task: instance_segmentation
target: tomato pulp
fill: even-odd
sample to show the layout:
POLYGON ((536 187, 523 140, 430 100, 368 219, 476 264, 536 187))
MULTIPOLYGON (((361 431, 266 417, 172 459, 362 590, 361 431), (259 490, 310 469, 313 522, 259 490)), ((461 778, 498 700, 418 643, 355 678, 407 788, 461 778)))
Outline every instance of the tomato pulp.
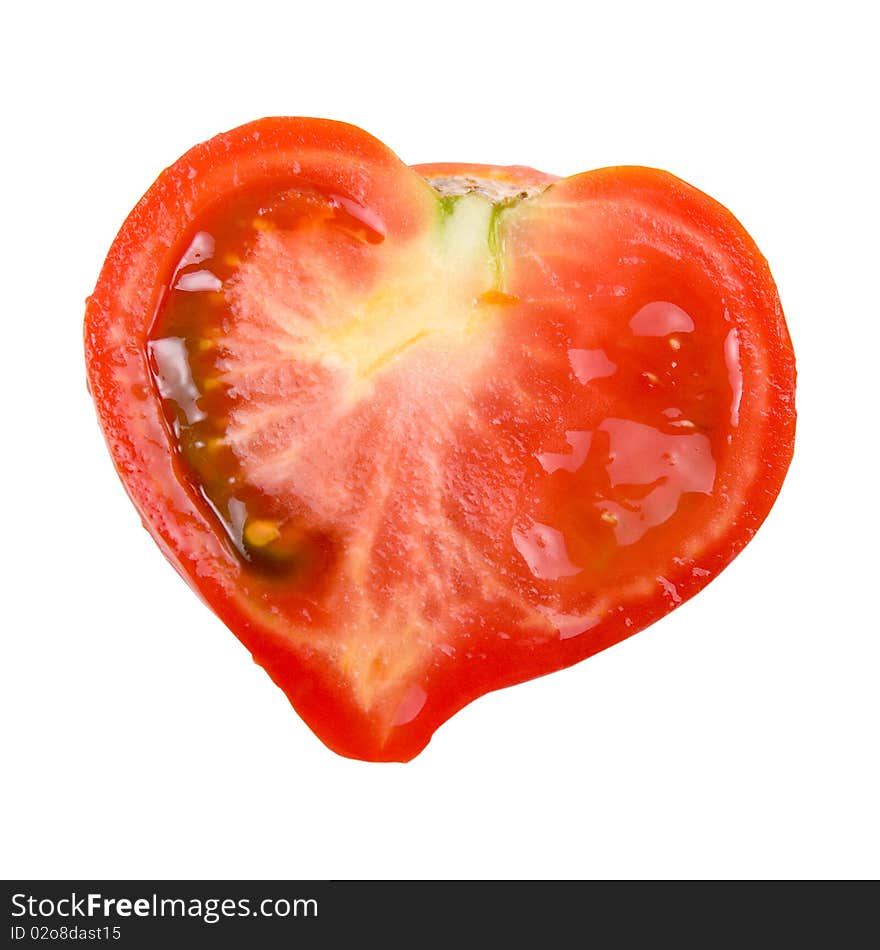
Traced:
POLYGON ((627 166, 560 178, 517 167, 402 164, 386 147, 357 128, 324 120, 281 118, 254 122, 194 148, 159 178, 122 227, 86 309, 88 380, 116 467, 147 526, 173 564, 244 643, 320 738, 342 755, 372 760, 408 760, 421 751, 439 725, 468 702, 490 691, 573 664, 645 627, 699 591, 742 549, 770 510, 791 458, 794 434, 794 358, 775 287, 765 261, 741 226, 721 205, 665 172, 627 166))

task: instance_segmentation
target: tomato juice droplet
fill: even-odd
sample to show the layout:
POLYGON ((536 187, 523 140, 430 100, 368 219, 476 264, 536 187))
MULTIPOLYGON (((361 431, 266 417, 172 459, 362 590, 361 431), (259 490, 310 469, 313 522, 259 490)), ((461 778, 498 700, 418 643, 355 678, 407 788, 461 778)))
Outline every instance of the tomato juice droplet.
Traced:
POLYGON ((739 412, 743 391, 743 377, 740 356, 739 336, 736 329, 732 327, 725 338, 724 349, 725 360, 728 370, 729 381, 732 394, 730 410, 730 417, 731 425, 735 427, 739 424, 739 412))
POLYGON ((590 350, 573 348, 568 350, 568 358, 575 376, 580 383, 585 384, 595 379, 605 378, 616 373, 617 367, 607 356, 602 349, 590 350))
POLYGON ((197 405, 200 394, 194 382, 187 354, 186 340, 179 337, 166 337, 148 342, 148 348, 159 393, 163 399, 176 406, 182 417, 173 419, 174 426, 178 428, 182 425, 191 426, 205 419, 207 415, 197 405))
POLYGON ((654 301, 642 307, 631 319, 629 325, 633 332, 638 335, 653 336, 665 336, 677 332, 691 332, 695 329, 693 319, 680 307, 667 301, 654 301))
POLYGON ((539 453, 536 457, 544 470, 550 474, 561 469, 575 473, 582 466, 589 452, 592 439, 592 432, 569 431, 564 434, 566 439, 572 450, 568 453, 549 453, 545 452, 539 453))
POLYGON ((535 577, 544 580, 556 580, 578 574, 582 569, 570 561, 566 548, 563 532, 548 525, 533 522, 521 527, 514 527, 512 531, 514 545, 535 577))

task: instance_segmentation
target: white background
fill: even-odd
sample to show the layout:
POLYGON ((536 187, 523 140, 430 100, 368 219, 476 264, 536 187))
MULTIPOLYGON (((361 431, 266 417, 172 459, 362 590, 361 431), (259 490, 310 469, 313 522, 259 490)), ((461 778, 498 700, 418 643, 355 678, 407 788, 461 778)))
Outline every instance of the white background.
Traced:
POLYGON ((153 3, 14 4, 4 15, 1 68, 4 110, 2 253, 3 754, 1 871, 5 877, 274 878, 778 878, 877 877, 880 872, 878 757, 880 629, 878 618, 878 243, 877 58, 867 3, 719 4, 459 3, 430 4, 153 3), (406 766, 364 764, 337 757, 317 741, 237 641, 182 583, 141 528, 109 461, 85 387, 81 340, 82 309, 117 228, 159 171, 198 140, 269 113, 323 116, 356 123, 379 137, 409 163, 450 160, 524 164, 563 175, 613 163, 666 167, 719 199, 742 220, 772 264, 799 361, 799 436, 791 473, 768 521, 742 556, 701 595, 649 630, 573 669, 481 699, 441 728, 424 754, 406 766))

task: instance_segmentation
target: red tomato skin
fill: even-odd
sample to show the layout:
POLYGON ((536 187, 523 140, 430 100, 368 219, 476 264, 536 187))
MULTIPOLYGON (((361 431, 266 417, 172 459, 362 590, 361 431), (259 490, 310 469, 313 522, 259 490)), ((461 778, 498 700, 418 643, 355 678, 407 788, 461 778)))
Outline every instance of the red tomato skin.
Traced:
MULTIPOLYGON (((250 609, 251 592, 239 561, 219 533, 178 458, 169 449, 167 426, 146 357, 147 336, 166 289, 164 281, 183 249, 189 230, 216 196, 257 179, 283 178, 293 167, 314 186, 346 195, 379 211, 394 233, 406 236, 430 214, 431 191, 381 143, 356 127, 327 120, 283 117, 257 120, 194 147, 162 174, 130 214, 112 246, 86 308, 84 335, 88 384, 115 467, 144 524, 172 565, 251 652, 322 741, 340 755, 374 761, 408 761, 421 752, 438 726, 479 695, 575 664, 644 628, 672 609, 662 596, 628 608, 630 623, 608 621, 593 635, 560 640, 552 651, 533 652, 526 644, 500 641, 489 632, 473 631, 481 662, 444 661, 431 672, 430 701, 415 721, 388 731, 359 710, 334 670, 325 668, 319 658, 290 650, 250 609)), ((722 205, 666 172, 635 166, 587 172, 563 182, 568 201, 635 202, 648 212, 684 222, 718 247, 744 281, 751 336, 761 347, 761 372, 777 397, 749 427, 749 454, 761 459, 760 473, 740 488, 736 524, 706 546, 694 563, 701 573, 677 579, 679 603, 694 595, 739 553, 768 514, 782 484, 794 447, 795 362, 778 295, 766 261, 741 225, 722 205)), ((483 174, 529 185, 554 182, 556 178, 530 169, 448 164, 416 167, 423 176, 483 174)))

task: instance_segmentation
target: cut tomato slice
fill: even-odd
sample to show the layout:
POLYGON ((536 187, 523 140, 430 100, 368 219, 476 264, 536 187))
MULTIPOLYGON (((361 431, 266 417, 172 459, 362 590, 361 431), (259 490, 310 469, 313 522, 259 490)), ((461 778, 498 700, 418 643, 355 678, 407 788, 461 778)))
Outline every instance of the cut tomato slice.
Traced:
POLYGON ((794 358, 768 265, 735 219, 717 203, 667 173, 641 168, 606 169, 563 179, 522 168, 451 164, 409 167, 360 129, 322 120, 268 118, 225 134, 191 151, 161 176, 126 222, 113 247, 85 315, 89 382, 116 466, 146 525, 174 565, 245 644, 320 738, 342 755, 373 760, 407 760, 420 752, 440 723, 486 692, 570 665, 642 629, 696 593, 742 549, 769 511, 791 458, 794 432, 794 358))

